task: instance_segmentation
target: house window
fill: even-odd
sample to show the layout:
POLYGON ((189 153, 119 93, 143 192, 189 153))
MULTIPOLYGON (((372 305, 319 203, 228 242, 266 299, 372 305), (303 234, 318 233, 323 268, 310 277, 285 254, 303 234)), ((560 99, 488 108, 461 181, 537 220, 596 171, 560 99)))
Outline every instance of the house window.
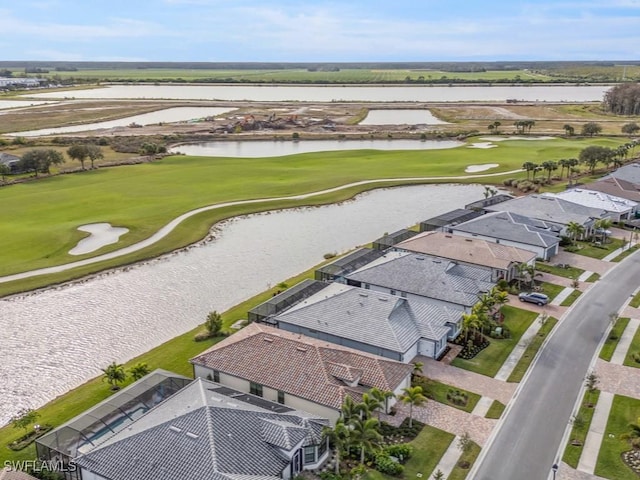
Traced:
POLYGON ((281 391, 278 391, 277 394, 277 402, 281 404, 285 404, 285 392, 281 391))
POLYGON ((391 289, 390 290, 390 294, 392 295, 396 295, 397 292, 395 291, 397 290, 391 289))
POLYGON ((263 388, 261 384, 253 383, 255 382, 250 382, 250 393, 254 395, 262 397, 263 395, 263 388))
POLYGON ((407 298, 407 292, 400 292, 400 296, 404 298, 407 298))
POLYGON ((213 370, 212 378, 214 382, 219 383, 220 381, 220 372, 216 370, 213 370))
POLYGON ((316 459, 316 447, 314 446, 307 446, 305 447, 304 448, 304 463, 306 464, 310 464, 315 463, 316 459))
POLYGON ((369 290, 370 288, 370 284, 365 283, 364 286, 365 289, 369 290))

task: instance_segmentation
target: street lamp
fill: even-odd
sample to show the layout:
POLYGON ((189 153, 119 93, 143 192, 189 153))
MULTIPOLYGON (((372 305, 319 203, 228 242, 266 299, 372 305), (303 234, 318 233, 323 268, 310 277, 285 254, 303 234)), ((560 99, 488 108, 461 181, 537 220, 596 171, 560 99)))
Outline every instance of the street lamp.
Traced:
POLYGON ((556 473, 558 469, 558 466, 555 462, 552 466, 553 478, 553 480, 556 480, 556 473))

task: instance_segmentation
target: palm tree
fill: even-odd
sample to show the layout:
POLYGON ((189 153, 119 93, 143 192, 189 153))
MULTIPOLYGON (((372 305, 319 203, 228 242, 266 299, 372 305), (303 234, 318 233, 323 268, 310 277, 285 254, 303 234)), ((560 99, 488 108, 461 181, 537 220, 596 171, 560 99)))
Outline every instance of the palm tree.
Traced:
POLYGON ((343 419, 338 419, 334 427, 332 428, 327 426, 323 428, 323 436, 328 439, 335 449, 335 473, 338 477, 340 474, 340 470, 341 452, 348 449, 350 441, 350 429, 344 423, 343 419))
POLYGON ((378 432, 378 420, 374 418, 363 419, 355 418, 350 424, 350 436, 353 444, 360 447, 360 464, 363 465, 365 458, 365 452, 369 451, 370 452, 377 448, 382 439, 382 435, 378 432))
POLYGON ((356 405, 356 407, 360 414, 361 418, 365 419, 370 418, 372 413, 381 409, 385 404, 379 400, 368 392, 362 393, 362 402, 356 405))
POLYGON ((146 375, 151 371, 146 363, 140 362, 135 365, 129 369, 129 372, 131 376, 134 380, 138 380, 146 375))
POLYGON ((521 263, 516 266, 516 269, 518 277, 518 290, 521 290, 521 286, 525 273, 527 273, 528 269, 528 264, 526 263, 521 263))
POLYGON ((400 396, 400 400, 404 403, 409 405, 409 428, 413 427, 412 426, 412 414, 413 406, 420 406, 426 402, 427 398, 423 394, 423 389, 419 386, 414 387, 408 387, 403 389, 404 393, 400 396))
POLYGON ((540 166, 536 166, 533 170, 532 179, 533 181, 535 178, 536 173, 544 169, 540 166))
POLYGON ((359 417, 360 413, 360 409, 351 396, 347 395, 344 399, 341 408, 341 414, 344 421, 348 423, 354 418, 359 417))
POLYGON ((472 314, 462 314, 462 329, 465 334, 465 342, 469 341, 468 340, 468 336, 469 330, 473 330, 474 334, 482 327, 483 323, 477 313, 474 313, 472 308, 472 314))
POLYGON ((412 363, 413 367, 412 376, 415 376, 422 375, 422 369, 425 363, 417 361, 412 363))
POLYGON ((524 164, 523 162, 522 169, 524 169, 527 173, 527 180, 529 180, 530 172, 534 170, 537 166, 538 165, 532 162, 525 162, 524 164))
POLYGON ((111 384, 111 390, 118 390, 119 388, 118 384, 124 382, 126 379, 126 373, 124 368, 122 364, 117 364, 114 360, 110 365, 102 370, 104 374, 103 380, 109 381, 107 382, 111 384))
POLYGON ((542 163, 542 168, 548 172, 548 176, 547 180, 550 181, 550 179, 552 172, 553 171, 557 170, 558 166, 557 162, 553 161, 546 161, 542 163))
POLYGON ((573 242, 579 238, 584 234, 585 230, 584 226, 576 222, 572 221, 566 225, 566 230, 569 235, 569 237, 573 242))
POLYGON ((596 221, 594 225, 597 230, 601 230, 602 234, 602 242, 606 244, 607 234, 607 230, 612 227, 612 223, 611 219, 607 218, 603 218, 596 221))
MULTIPOLYGON (((394 397, 394 393, 390 391, 385 391, 381 390, 374 386, 369 392, 370 396, 376 399, 380 406, 378 409, 378 419, 380 419, 380 415, 381 411, 387 411, 388 400, 394 397)), ((416 364, 414 363, 414 369, 416 364)), ((421 362, 416 362, 417 363, 421 362)))
POLYGON ((502 308, 505 304, 509 302, 508 292, 500 290, 494 287, 491 292, 493 299, 494 303, 495 313, 501 312, 502 308))

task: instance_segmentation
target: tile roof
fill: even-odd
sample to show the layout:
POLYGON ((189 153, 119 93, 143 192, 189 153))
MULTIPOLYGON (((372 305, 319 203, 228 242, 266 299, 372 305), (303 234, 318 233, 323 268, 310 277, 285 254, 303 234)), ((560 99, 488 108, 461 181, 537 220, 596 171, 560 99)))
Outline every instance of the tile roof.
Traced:
POLYGON ((487 269, 468 265, 461 265, 449 260, 406 252, 388 252, 385 256, 358 270, 348 275, 347 279, 388 288, 467 307, 477 303, 479 294, 490 290, 495 284, 491 282, 491 271, 487 269))
POLYGON ((625 213, 631 211, 638 203, 623 198, 600 192, 576 188, 572 188, 555 194, 542 194, 546 196, 551 196, 589 207, 594 208, 598 208, 609 212, 620 213, 625 213))
POLYGON ((631 164, 625 165, 612 172, 610 176, 620 179, 640 187, 640 163, 633 163, 631 164))
POLYGON ((445 326, 446 322, 456 322, 460 316, 460 311, 422 302, 410 302, 404 298, 340 284, 332 284, 327 288, 276 317, 277 322, 291 324, 318 331, 364 344, 397 352, 404 353, 421 338, 439 340, 446 336, 449 329, 445 326), (433 335, 425 338, 426 334, 433 335), (419 304, 421 308, 415 308, 419 304))
POLYGON ((426 232, 398 244, 396 248, 471 264, 506 270, 514 263, 526 263, 536 256, 532 252, 518 248, 474 238, 470 239, 441 232, 426 232))
POLYGON ((475 235, 480 235, 545 248, 559 243, 559 235, 562 228, 554 224, 509 212, 492 212, 459 225, 450 227, 453 232, 459 231, 475 235))
POLYGON ((588 207, 574 203, 550 195, 540 194, 531 194, 503 202, 493 206, 486 207, 486 211, 507 211, 525 216, 529 216, 541 220, 566 225, 570 222, 576 222, 584 225, 591 222, 592 219, 606 218, 607 212, 602 209, 588 207))
POLYGON ((107 479, 148 480, 236 480, 240 477, 249 476, 256 480, 278 480, 289 463, 280 449, 291 450, 294 446, 320 444, 322 427, 329 424, 326 419, 313 418, 299 412, 277 413, 216 393, 217 384, 196 378, 193 383, 166 401, 148 412, 125 430, 117 434, 76 460, 78 465, 107 479))
POLYGON ((640 186, 637 186, 632 183, 620 178, 617 178, 612 176, 608 176, 598 181, 583 185, 583 188, 589 190, 597 191, 623 198, 636 202, 640 202, 640 186))
POLYGON ((346 395, 350 395, 356 400, 368 389, 374 387, 387 391, 394 391, 412 371, 411 366, 363 352, 254 322, 191 360, 194 365, 200 365, 278 390, 336 410, 340 408, 346 395), (351 387, 357 381, 359 386, 351 387))

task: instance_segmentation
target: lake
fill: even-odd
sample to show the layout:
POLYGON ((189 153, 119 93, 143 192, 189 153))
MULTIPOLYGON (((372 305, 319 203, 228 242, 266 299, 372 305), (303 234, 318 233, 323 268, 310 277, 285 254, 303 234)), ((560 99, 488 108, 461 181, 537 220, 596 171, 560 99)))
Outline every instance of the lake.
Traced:
POLYGON ((368 149, 381 150, 426 150, 455 148, 465 144, 463 142, 448 140, 397 140, 364 139, 360 140, 306 140, 296 141, 288 140, 284 141, 264 140, 203 142, 184 144, 173 147, 170 151, 183 153, 187 155, 201 156, 253 158, 283 156, 304 153, 327 151, 356 150, 368 149))
POLYGON ((34 98, 119 99, 178 99, 238 101, 257 101, 276 102, 289 101, 312 102, 334 102, 338 101, 359 102, 434 102, 505 101, 510 98, 525 101, 569 102, 601 101, 605 92, 612 87, 597 85, 578 86, 572 85, 538 85, 525 86, 441 86, 397 85, 379 86, 353 85, 345 86, 257 85, 115 85, 96 89, 48 92, 28 95, 34 98))
POLYGON ((112 361, 123 362, 201 324, 210 310, 224 311, 244 300, 322 261, 323 253, 343 252, 371 241, 385 233, 400 229, 482 198, 483 187, 478 185, 426 185, 377 190, 359 195, 355 200, 329 206, 298 209, 246 216, 226 222, 216 230, 216 239, 202 246, 171 254, 155 260, 59 287, 0 300, 0 330, 3 334, 0 374, 3 384, 0 390, 0 425, 4 424, 20 409, 26 407, 36 408, 101 373, 100 369, 112 361))

